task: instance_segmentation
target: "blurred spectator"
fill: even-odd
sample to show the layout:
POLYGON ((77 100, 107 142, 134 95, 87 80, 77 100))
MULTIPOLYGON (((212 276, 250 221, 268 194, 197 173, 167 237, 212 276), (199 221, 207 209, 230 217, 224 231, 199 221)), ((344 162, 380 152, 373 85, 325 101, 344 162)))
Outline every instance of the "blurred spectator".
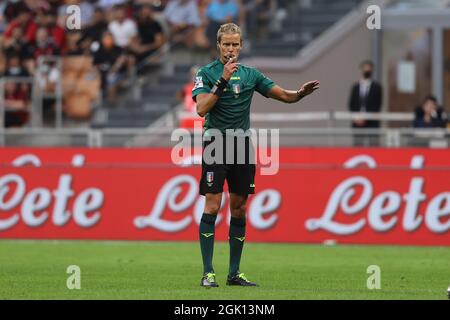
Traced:
POLYGON ((5 116, 5 127, 16 127, 21 126, 28 121, 28 114, 27 107, 29 100, 28 93, 22 86, 10 81, 6 81, 4 85, 4 94, 5 116))
POLYGON ((271 21, 274 17, 277 7, 277 0, 248 0, 243 2, 245 10, 246 29, 246 33, 249 38, 260 40, 264 39, 268 32, 268 28, 271 21))
POLYGON ((72 31, 67 33, 66 38, 66 47, 65 56, 75 56, 82 55, 84 52, 80 46, 79 44, 82 36, 82 33, 78 31, 72 31))
POLYGON ((21 29, 23 34, 22 38, 25 43, 30 43, 34 41, 37 28, 37 24, 32 20, 31 10, 26 6, 22 5, 16 18, 10 22, 6 28, 4 35, 5 40, 7 41, 12 38, 14 33, 16 29, 21 29))
POLYGON ((120 73, 122 73, 127 63, 127 58, 123 49, 115 44, 113 36, 109 31, 105 31, 102 36, 99 48, 94 53, 94 63, 100 72, 102 81, 102 90, 106 95, 109 102, 113 103, 115 99, 119 83, 120 73))
MULTIPOLYGON (((5 81, 4 94, 6 111, 5 116, 5 126, 7 127, 20 126, 27 122, 28 118, 28 111, 26 111, 26 106, 27 108, 30 92, 30 87, 28 82, 21 82, 17 79, 11 79, 11 81, 5 81)), ((5 77, 28 77, 29 75, 28 71, 23 66, 19 54, 13 54, 8 56, 6 60, 5 71, 2 76, 5 77)))
POLYGON ((142 61, 144 59, 160 48, 164 42, 163 30, 160 24, 154 19, 152 7, 149 5, 143 5, 139 11, 137 22, 138 33, 138 37, 134 37, 130 45, 130 49, 135 56, 138 62, 142 61))
POLYGON ((6 23, 10 23, 15 17, 17 17, 26 5, 21 1, 17 0, 6 0, 1 4, 2 6, 2 15, 6 23))
POLYGON ((51 38, 51 42, 57 47, 60 52, 64 52, 65 46, 65 30, 57 24, 56 10, 47 10, 43 12, 42 21, 42 26, 46 28, 48 32, 48 36, 51 38))
POLYGON ((82 35, 79 40, 78 44, 82 50, 87 50, 91 48, 91 44, 98 47, 101 40, 102 35, 108 28, 108 23, 105 18, 105 16, 101 8, 95 8, 94 13, 91 25, 84 29, 82 29, 82 35))
POLYGON ((7 56, 12 55, 19 55, 21 60, 26 60, 32 58, 32 51, 31 44, 26 41, 23 36, 23 30, 20 28, 15 28, 12 32, 11 37, 3 42, 3 47, 4 51, 7 56))
POLYGON ((52 95, 56 93, 56 88, 57 84, 61 82, 61 76, 60 71, 56 65, 54 61, 47 61, 41 64, 39 69, 37 73, 37 82, 39 86, 42 93, 48 94, 44 96, 42 101, 43 115, 44 120, 49 122, 54 120, 55 114, 55 107, 56 99, 54 95, 52 95))
POLYGON ((164 15, 169 23, 170 31, 173 42, 178 43, 182 43, 190 48, 194 46, 194 32, 195 28, 201 25, 197 4, 195 0, 170 0, 164 10, 164 15))
POLYGON ((208 6, 206 11, 206 15, 209 21, 208 25, 206 29, 206 34, 211 48, 215 51, 217 39, 217 32, 220 26, 225 23, 232 22, 236 22, 239 14, 239 7, 235 0, 212 0, 208 6))
POLYGON ((206 30, 209 22, 207 17, 206 14, 208 6, 209 6, 210 0, 198 0, 198 6, 199 16, 201 21, 201 25, 196 28, 194 38, 195 43, 197 47, 204 49, 210 49, 211 46, 206 35, 206 30))
POLYGON ((116 45, 122 48, 126 48, 130 43, 132 38, 136 36, 138 31, 136 24, 132 19, 128 18, 126 13, 126 9, 123 5, 119 5, 114 8, 114 19, 108 24, 108 29, 114 37, 114 41, 116 45))
POLYGON ((433 96, 430 95, 425 98, 421 106, 416 107, 415 112, 415 119, 413 123, 413 128, 445 128, 447 125, 448 118, 443 108, 438 106, 437 99, 433 96))
POLYGON ((28 77, 29 75, 28 71, 24 68, 21 59, 19 55, 11 55, 7 57, 7 62, 5 67, 5 71, 3 75, 4 76, 24 77, 28 77))
POLYGON ((53 38, 49 36, 48 28, 43 27, 38 27, 36 34, 36 39, 35 43, 31 46, 32 50, 32 56, 33 60, 28 60, 27 63, 28 70, 31 74, 35 74, 37 65, 37 61, 40 56, 50 56, 59 55, 61 52, 57 45, 54 44, 53 38))
MULTIPOLYGON (((354 113, 361 112, 380 112, 382 104, 382 88, 380 84, 372 79, 374 64, 370 61, 365 61, 360 64, 360 68, 362 77, 358 82, 353 85, 350 96, 349 105, 349 110, 354 113)), ((378 136, 374 135, 360 134, 355 134, 354 146, 377 146, 379 142, 378 136)), ((380 124, 379 121, 371 120, 357 119, 352 122, 352 127, 360 129, 375 128, 379 128, 380 124)))

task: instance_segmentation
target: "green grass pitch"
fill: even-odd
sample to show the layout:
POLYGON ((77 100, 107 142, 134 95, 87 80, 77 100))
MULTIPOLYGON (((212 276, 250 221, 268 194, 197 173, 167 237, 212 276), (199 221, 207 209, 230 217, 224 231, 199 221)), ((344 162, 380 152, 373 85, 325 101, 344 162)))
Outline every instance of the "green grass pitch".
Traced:
POLYGON ((192 242, 140 242, 74 241, 30 241, 0 240, 0 299, 251 299, 447 299, 447 288, 450 284, 450 247, 355 246, 338 245, 332 246, 293 244, 282 244, 246 243, 240 270, 261 286, 256 288, 227 287, 225 283, 228 266, 228 244, 223 242, 216 243, 214 260, 219 288, 206 289, 199 286, 201 274, 201 261, 198 243, 192 242), (66 272, 68 265, 78 265, 81 269, 81 290, 69 290, 65 284, 69 276, 66 272), (368 290, 366 285, 369 275, 366 268, 370 265, 378 265, 381 269, 381 290, 368 290))

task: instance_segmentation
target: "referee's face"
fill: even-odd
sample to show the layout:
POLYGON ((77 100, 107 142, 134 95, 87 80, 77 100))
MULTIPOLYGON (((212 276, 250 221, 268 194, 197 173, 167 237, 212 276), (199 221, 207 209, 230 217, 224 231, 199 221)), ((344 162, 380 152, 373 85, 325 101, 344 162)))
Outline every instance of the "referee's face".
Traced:
POLYGON ((219 43, 218 44, 219 49, 220 53, 220 57, 221 61, 225 64, 230 58, 236 58, 236 61, 242 48, 242 42, 241 38, 239 34, 223 34, 219 43))

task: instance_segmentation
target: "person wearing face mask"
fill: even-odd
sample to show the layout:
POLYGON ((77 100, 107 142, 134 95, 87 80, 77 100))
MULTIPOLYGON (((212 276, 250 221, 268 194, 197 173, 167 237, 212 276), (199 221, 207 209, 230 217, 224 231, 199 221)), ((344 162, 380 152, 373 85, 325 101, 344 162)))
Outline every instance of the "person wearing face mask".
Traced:
MULTIPOLYGON (((349 102, 349 111, 354 113, 361 112, 375 113, 381 111, 382 103, 382 88, 380 84, 372 79, 374 66, 372 61, 365 61, 360 64, 361 78, 358 82, 354 84, 351 90, 349 102)), ((354 146, 379 146, 379 140, 377 135, 363 134, 356 134, 354 137, 354 146)), ((352 121, 352 128, 359 129, 376 128, 380 128, 380 121, 375 120, 356 119, 352 121)))

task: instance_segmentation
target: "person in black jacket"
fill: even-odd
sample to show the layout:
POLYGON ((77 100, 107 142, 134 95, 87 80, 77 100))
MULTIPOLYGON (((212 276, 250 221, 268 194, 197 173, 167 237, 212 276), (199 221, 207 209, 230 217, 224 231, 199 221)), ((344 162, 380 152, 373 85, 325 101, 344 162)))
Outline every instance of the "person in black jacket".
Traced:
POLYGON ((415 118, 413 124, 413 128, 446 128, 448 119, 447 115, 442 107, 438 106, 437 99, 433 96, 430 95, 425 98, 421 106, 416 107, 415 112, 415 118))
MULTIPOLYGON (((358 82, 353 85, 349 101, 349 108, 350 112, 370 112, 375 113, 381 111, 382 101, 382 88, 380 84, 372 79, 374 66, 372 61, 365 61, 360 64, 360 66, 362 77, 358 82)), ((379 143, 378 135, 370 135, 356 134, 354 140, 354 146, 377 146, 379 143)), ((379 128, 380 124, 378 120, 372 120, 356 119, 352 121, 352 128, 379 128)))

